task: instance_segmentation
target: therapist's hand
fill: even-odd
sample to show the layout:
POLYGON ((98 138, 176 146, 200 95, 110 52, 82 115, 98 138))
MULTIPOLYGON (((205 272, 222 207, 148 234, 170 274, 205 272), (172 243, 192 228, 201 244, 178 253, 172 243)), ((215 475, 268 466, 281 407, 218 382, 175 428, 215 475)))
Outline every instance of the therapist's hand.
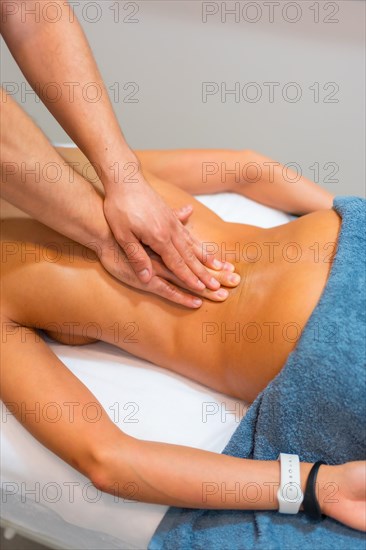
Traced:
POLYGON ((199 308, 202 304, 202 298, 216 302, 223 302, 228 296, 228 289, 236 287, 240 281, 240 276, 233 272, 233 266, 226 262, 223 269, 219 271, 210 269, 212 277, 215 277, 220 284, 227 288, 220 287, 220 289, 215 291, 206 288, 196 293, 197 297, 183 291, 189 289, 179 281, 175 275, 165 267, 160 257, 155 254, 147 246, 146 251, 151 259, 152 269, 152 277, 148 283, 141 283, 135 274, 123 251, 118 245, 112 234, 110 241, 96 247, 99 254, 99 259, 105 269, 119 280, 135 288, 161 296, 174 303, 191 308, 199 308))
MULTIPOLYGON (((141 174, 134 182, 125 182, 107 187, 104 203, 104 213, 115 239, 127 257, 123 267, 124 272, 116 275, 119 279, 130 285, 156 294, 176 303, 189 307, 199 307, 202 302, 197 297, 183 293, 180 287, 202 294, 207 298, 217 301, 225 300, 228 294, 225 289, 220 289, 220 282, 230 287, 237 286, 239 278, 235 284, 231 281, 233 268, 230 264, 220 262, 212 255, 204 254, 202 244, 189 233, 182 222, 186 221, 192 212, 192 207, 189 205, 178 212, 173 211, 144 179, 141 174), (154 263, 143 245, 149 247, 162 261, 157 264, 155 258, 154 263), (220 270, 224 270, 224 275, 220 274, 220 270)), ((117 265, 111 266, 111 255, 105 252, 105 246, 101 261, 108 271, 116 271, 117 265)), ((121 269, 121 261, 117 268, 121 269)))
POLYGON ((202 297, 211 301, 222 302, 228 297, 228 289, 236 287, 240 281, 239 275, 233 273, 231 264, 225 264, 224 269, 219 271, 211 270, 211 275, 217 279, 219 283, 227 288, 220 287, 218 291, 213 291, 206 288, 204 290, 197 292, 197 296, 191 295, 183 290, 190 290, 178 280, 171 271, 167 269, 159 256, 155 255, 151 250, 147 248, 152 264, 152 277, 148 283, 141 283, 135 274, 123 251, 112 236, 109 243, 104 242, 104 246, 98 246, 99 256, 99 260, 107 271, 121 281, 135 288, 163 297, 171 302, 176 303, 189 308, 199 308, 202 304, 202 297))

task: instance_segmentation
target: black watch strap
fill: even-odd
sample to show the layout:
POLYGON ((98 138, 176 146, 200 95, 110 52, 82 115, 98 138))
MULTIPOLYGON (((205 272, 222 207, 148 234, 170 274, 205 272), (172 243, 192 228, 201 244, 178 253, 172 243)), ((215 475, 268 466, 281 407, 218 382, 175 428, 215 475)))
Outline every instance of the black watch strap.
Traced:
POLYGON ((316 480, 318 472, 320 466, 327 463, 321 461, 317 461, 313 466, 310 471, 306 485, 303 503, 302 503, 304 512, 311 518, 315 520, 320 520, 323 516, 317 499, 316 492, 316 480))

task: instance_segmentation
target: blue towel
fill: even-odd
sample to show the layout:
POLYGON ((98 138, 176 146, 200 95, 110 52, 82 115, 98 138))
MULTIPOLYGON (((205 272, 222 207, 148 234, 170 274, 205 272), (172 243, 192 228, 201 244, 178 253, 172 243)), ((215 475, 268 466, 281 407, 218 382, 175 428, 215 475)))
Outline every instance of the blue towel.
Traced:
MULTIPOLYGON (((355 197, 336 197, 333 207, 342 218, 338 247, 326 287, 304 330, 295 350, 291 353, 284 368, 258 397, 240 424, 223 452, 232 456, 276 461, 280 452, 299 454, 301 460, 311 462, 322 460, 332 464, 365 459, 366 439, 365 423, 366 411, 365 344, 366 340, 365 303, 366 200, 355 197)), ((365 549, 366 541, 365 534, 347 527, 329 518, 318 523, 310 519, 301 512, 295 516, 282 515, 272 511, 260 512, 229 510, 201 510, 170 508, 150 541, 149 550, 264 550, 365 549)))

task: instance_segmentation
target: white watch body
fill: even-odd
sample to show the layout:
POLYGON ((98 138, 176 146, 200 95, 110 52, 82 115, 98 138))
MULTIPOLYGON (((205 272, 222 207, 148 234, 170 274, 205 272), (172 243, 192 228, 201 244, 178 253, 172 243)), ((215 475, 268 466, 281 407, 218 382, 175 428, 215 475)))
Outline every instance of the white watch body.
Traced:
POLYGON ((304 497, 301 487, 300 468, 300 463, 298 455, 296 455, 281 453, 279 457, 281 474, 280 477, 280 485, 277 494, 279 505, 279 512, 287 514, 297 514, 303 501, 304 497))

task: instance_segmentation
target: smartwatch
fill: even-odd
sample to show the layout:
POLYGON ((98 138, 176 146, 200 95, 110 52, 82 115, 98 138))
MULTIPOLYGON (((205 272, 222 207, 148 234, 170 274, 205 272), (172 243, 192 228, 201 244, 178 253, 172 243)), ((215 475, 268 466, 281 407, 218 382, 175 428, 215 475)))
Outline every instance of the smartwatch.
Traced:
POLYGON ((279 512, 287 514, 297 514, 303 501, 304 497, 301 487, 300 472, 300 463, 298 455, 296 455, 281 453, 279 457, 280 465, 280 485, 277 494, 279 505, 279 512))

